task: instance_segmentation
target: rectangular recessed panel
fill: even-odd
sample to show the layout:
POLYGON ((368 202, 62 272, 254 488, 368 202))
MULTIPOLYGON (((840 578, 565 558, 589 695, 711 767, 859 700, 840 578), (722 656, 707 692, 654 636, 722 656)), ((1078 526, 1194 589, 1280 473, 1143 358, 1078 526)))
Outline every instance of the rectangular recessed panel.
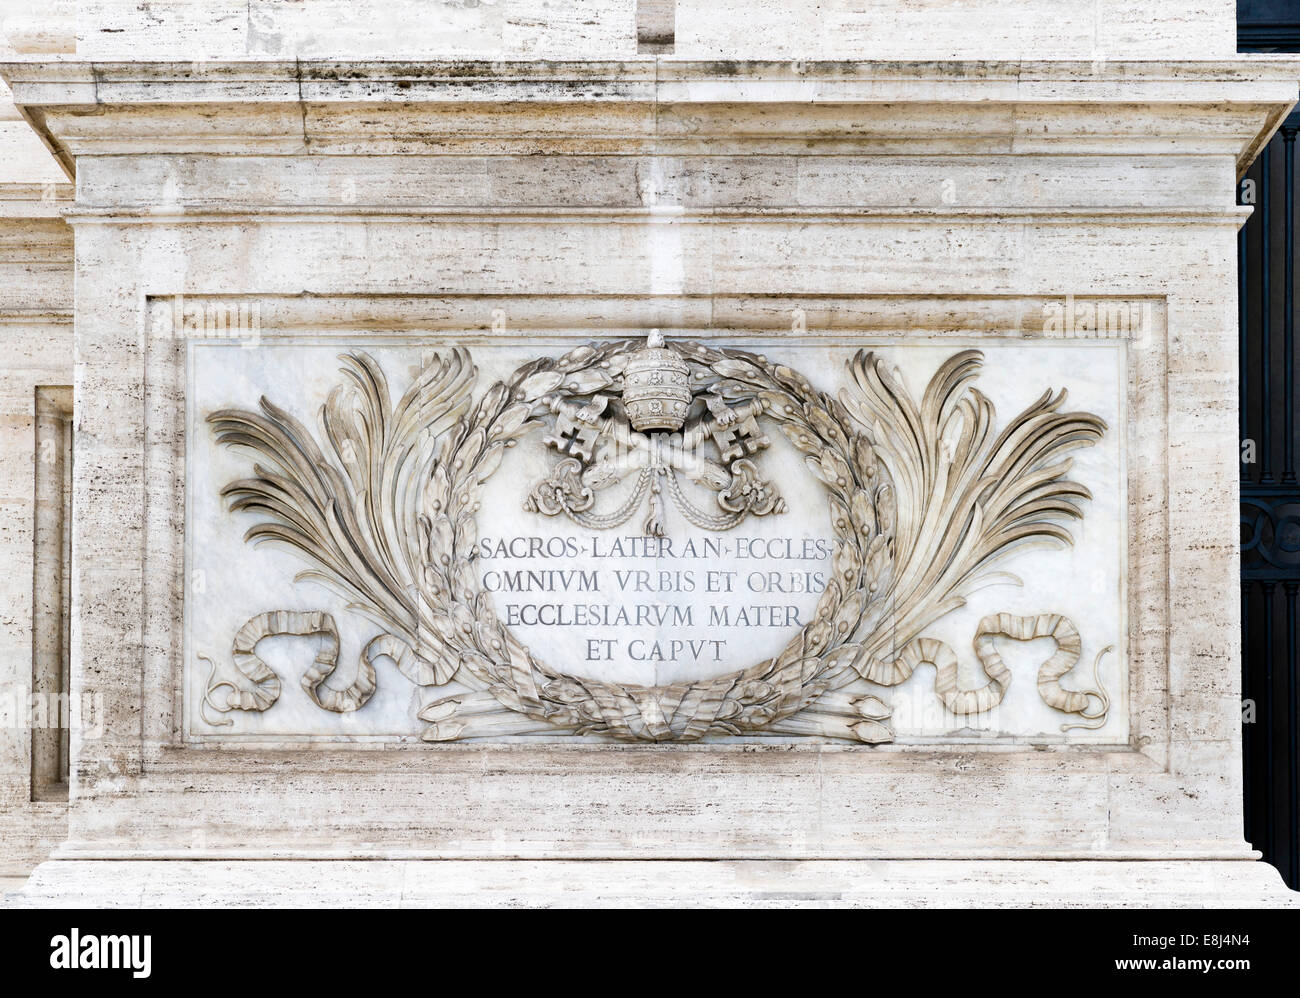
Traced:
POLYGON ((552 334, 539 338, 365 333, 195 339, 188 346, 185 730, 192 741, 613 739, 641 741, 820 740, 843 743, 1125 743, 1128 732, 1126 617, 1125 341, 1118 339, 812 339, 715 333, 704 339, 552 334))

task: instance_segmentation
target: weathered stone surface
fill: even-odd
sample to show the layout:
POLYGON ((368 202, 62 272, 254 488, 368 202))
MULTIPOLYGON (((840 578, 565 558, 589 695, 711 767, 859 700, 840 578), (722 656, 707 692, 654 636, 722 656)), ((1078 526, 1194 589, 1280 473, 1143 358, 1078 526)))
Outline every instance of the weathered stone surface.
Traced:
MULTIPOLYGON (((1236 497, 1235 231, 1244 218, 1232 186, 1293 103, 1300 66, 1290 59, 1233 57, 1230 4, 1085 5, 1083 21, 1039 0, 1010 23, 963 23, 980 5, 874 4, 784 33, 775 48, 755 48, 766 7, 745 19, 680 2, 674 57, 637 58, 632 14, 529 36, 541 49, 511 48, 507 30, 445 62, 446 52, 395 48, 389 20, 343 44, 347 26, 304 24, 296 5, 269 3, 201 23, 185 4, 149 23, 128 4, 96 4, 73 61, 10 61, 0 70, 27 116, 77 181, 75 262, 61 221, 41 216, 0 232, 2 293, 18 287, 64 319, 76 294, 76 428, 73 686, 103 698, 94 732, 76 735, 68 839, 16 903, 56 903, 78 889, 95 902, 255 901, 333 879, 357 897, 394 903, 654 903, 694 879, 694 903, 748 903, 773 891, 812 903, 1282 903, 1289 899, 1241 839, 1236 497), (186 613, 222 594, 195 588, 193 491, 215 483, 185 467, 199 453, 195 376, 245 406, 263 391, 309 418, 333 376, 329 363, 296 364, 293 344, 397 358, 435 347, 553 355, 588 338, 644 337, 651 328, 728 348, 777 343, 802 367, 870 345, 910 363, 979 345, 1010 372, 1002 388, 1105 378, 1111 473, 1093 467, 1100 542, 1124 589, 1077 611, 1124 646, 1115 731, 1090 741, 1022 730, 1001 742, 940 727, 907 744, 853 745, 801 730, 758 745, 723 737, 690 744, 640 745, 560 738, 326 743, 294 724, 235 739, 195 738, 193 698, 203 679, 186 639, 186 613), (182 328, 157 336, 151 318, 185 299, 193 308, 257 307, 258 341, 217 377, 213 348, 182 328), (1049 320, 1116 303, 1144 318, 1108 340, 1091 324, 1049 320), (880 17, 916 32, 892 62, 815 62, 876 55, 880 17), (1064 370, 1037 361, 1052 351, 1097 351, 1111 365, 1064 370), (675 861, 664 889, 646 882, 645 859, 675 861), (612 887, 599 867, 559 860, 622 859, 612 887), (680 861, 721 857, 756 862, 698 867, 680 861), (325 858, 339 861, 328 879, 304 871, 325 858)), ((13 448, 27 432, 30 379, 14 385, 13 448)), ((20 789, 22 737, 7 740, 5 764, 20 789)), ((17 557, 32 541, 19 526, 5 540, 17 557)), ((28 815, 16 788, 4 821, 28 815)), ((18 615, 6 641, 30 643, 18 615)), ((512 16, 487 4, 475 16, 512 16)))
MULTIPOLYGON (((57 716, 58 702, 44 695, 38 704, 32 699, 34 656, 49 648, 50 635, 33 632, 33 593, 37 462, 37 386, 69 386, 72 380, 71 230, 54 215, 61 201, 45 199, 28 183, 9 188, 0 221, 0 341, 6 354, 0 379, 0 484, 4 528, 0 532, 0 560, 6 567, 2 584, 0 631, 0 775, 0 874, 24 873, 66 836, 66 803, 31 800, 33 723, 42 724, 41 734, 50 734, 49 719, 57 716)), ((66 187, 49 188, 66 198, 66 187)))
POLYGON ((6 907, 59 907, 66 904, 66 884, 79 884, 83 903, 104 907, 295 907, 306 896, 329 909, 359 907, 791 907, 808 908, 1133 907, 1138 908, 1283 906, 1297 903, 1271 867, 1249 863, 961 861, 643 862, 495 861, 273 862, 242 863, 216 860, 126 863, 58 861, 42 864, 21 891, 7 897, 6 907), (304 883, 318 886, 304 896, 304 883))

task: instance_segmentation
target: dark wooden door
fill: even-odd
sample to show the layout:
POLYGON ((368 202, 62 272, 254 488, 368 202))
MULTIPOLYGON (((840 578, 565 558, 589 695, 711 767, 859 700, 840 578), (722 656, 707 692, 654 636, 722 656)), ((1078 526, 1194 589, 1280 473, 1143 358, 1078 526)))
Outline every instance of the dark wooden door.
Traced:
MULTIPOLYGON (((1295 237, 1296 139, 1300 126, 1300 112, 1293 113, 1238 186, 1238 201, 1255 209, 1239 236, 1239 304, 1242 576, 1244 816, 1245 837, 1275 865, 1292 888, 1300 889, 1297 750, 1297 600, 1300 595, 1300 485, 1297 481, 1294 300, 1295 288, 1295 237)), ((1300 0, 1238 0, 1238 46, 1241 51, 1300 51, 1300 0)))

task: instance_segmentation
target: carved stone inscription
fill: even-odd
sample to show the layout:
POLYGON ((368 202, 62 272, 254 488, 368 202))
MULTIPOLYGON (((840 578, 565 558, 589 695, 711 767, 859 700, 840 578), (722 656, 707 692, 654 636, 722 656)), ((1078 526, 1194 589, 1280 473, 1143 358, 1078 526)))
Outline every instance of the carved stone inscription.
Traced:
POLYGON ((1122 740, 1127 718, 1123 632, 1122 456, 1113 432, 1122 396, 1122 355, 1116 345, 967 348, 943 344, 876 350, 735 348, 650 334, 540 353, 523 346, 434 347, 372 341, 363 350, 304 344, 267 345, 254 354, 221 343, 191 345, 187 540, 190 574, 201 583, 187 605, 186 690, 191 737, 475 738, 580 736, 654 742, 746 737, 825 738, 872 744, 902 739, 1122 740), (1063 383, 1087 404, 1067 407, 1063 383))
POLYGON ((764 644, 782 644, 808 624, 826 584, 833 542, 828 538, 737 534, 733 536, 578 536, 570 534, 494 536, 482 537, 479 547, 483 589, 493 594, 499 616, 528 644, 554 648, 588 675, 626 676, 653 685, 726 671, 728 662, 760 656, 764 644))

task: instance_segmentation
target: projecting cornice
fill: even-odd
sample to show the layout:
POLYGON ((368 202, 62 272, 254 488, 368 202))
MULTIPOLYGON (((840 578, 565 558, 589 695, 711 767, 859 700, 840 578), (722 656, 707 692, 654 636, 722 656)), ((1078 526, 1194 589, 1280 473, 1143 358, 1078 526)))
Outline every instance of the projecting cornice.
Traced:
POLYGON ((87 62, 68 59, 0 63, 17 105, 70 171, 78 156, 181 152, 227 154, 379 154, 657 153, 667 155, 754 153, 932 155, 955 154, 1232 154, 1243 171, 1297 99, 1300 61, 1292 57, 1249 56, 1223 62, 698 62, 660 58, 604 62, 87 62))

